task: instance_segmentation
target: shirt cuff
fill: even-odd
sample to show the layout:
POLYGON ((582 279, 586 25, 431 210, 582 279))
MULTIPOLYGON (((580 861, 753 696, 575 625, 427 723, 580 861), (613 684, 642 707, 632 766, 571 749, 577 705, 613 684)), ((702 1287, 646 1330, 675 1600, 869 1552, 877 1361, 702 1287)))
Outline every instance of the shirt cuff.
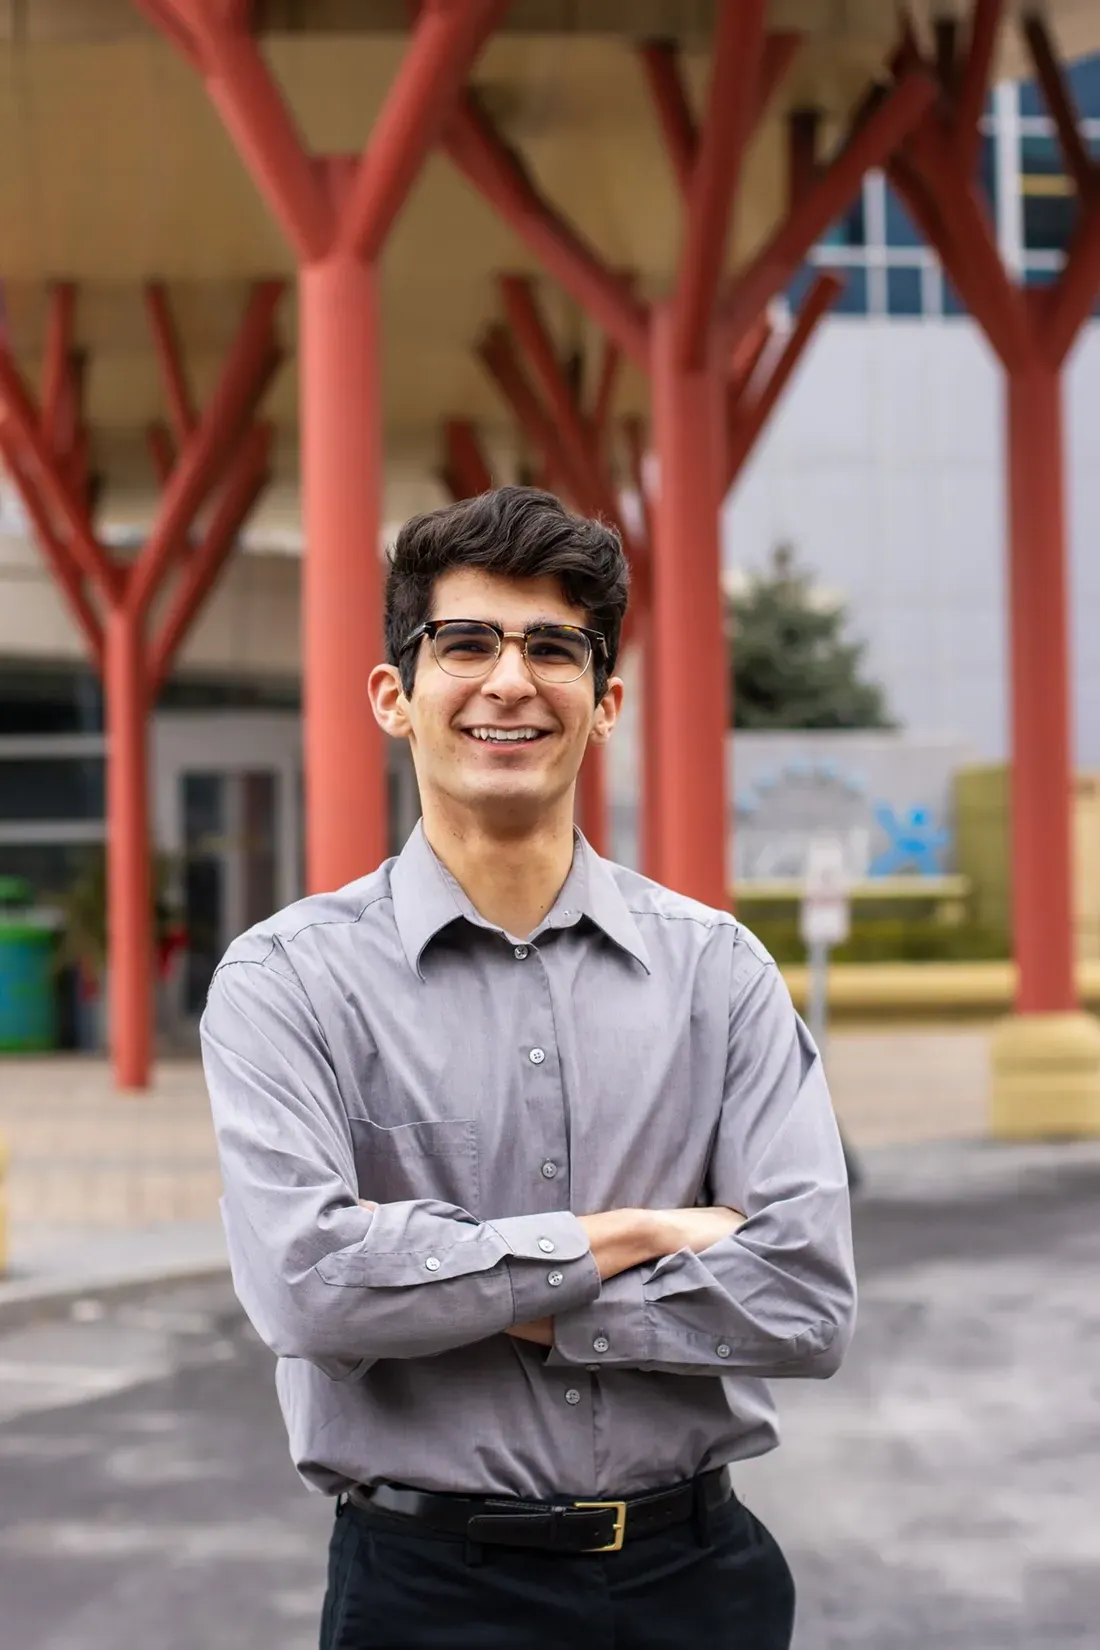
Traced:
POLYGON ((649 1311, 644 1294, 645 1268, 634 1267, 603 1282, 599 1296, 589 1304, 555 1315, 555 1341, 546 1361, 548 1365, 584 1365, 594 1370, 601 1366, 637 1367, 652 1358, 649 1311))
POLYGON ((507 1245, 510 1252, 504 1259, 513 1292, 514 1324, 520 1325, 586 1304, 597 1297, 600 1287, 599 1271, 590 1250, 587 1235, 574 1215, 565 1210, 548 1214, 508 1217, 488 1223, 507 1245))

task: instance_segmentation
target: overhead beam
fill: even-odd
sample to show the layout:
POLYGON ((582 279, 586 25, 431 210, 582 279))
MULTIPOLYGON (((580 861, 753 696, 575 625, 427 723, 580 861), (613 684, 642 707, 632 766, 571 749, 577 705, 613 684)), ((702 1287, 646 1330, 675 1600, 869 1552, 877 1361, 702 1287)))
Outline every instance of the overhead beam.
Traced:
POLYGON ((626 279, 611 270, 600 256, 541 194, 519 156, 506 144, 473 93, 467 92, 445 135, 442 146, 459 171, 494 208, 532 254, 630 358, 645 369, 648 356, 648 309, 635 295, 626 279))

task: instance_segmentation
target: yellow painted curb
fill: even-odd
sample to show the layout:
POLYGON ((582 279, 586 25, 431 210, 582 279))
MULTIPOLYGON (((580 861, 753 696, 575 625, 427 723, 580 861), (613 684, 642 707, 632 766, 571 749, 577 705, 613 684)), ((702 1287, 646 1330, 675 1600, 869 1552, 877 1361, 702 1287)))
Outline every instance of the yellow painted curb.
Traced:
POLYGON ((1100 1136, 1100 1021, 1085 1012, 1060 1014, 1034 1014, 1007 1018, 999 1025, 990 1042, 991 1077, 990 1128, 994 1138, 1011 1139, 1100 1136))
POLYGON ((6 1274, 8 1261, 8 1223, 7 1176, 9 1157, 8 1149, 3 1137, 0 1137, 0 1278, 6 1274))
MULTIPOLYGON (((844 1015, 922 1017, 937 1014, 987 1016, 1006 1015, 1012 1012, 1016 986, 1016 966, 1012 961, 965 963, 912 963, 836 964, 829 967, 828 998, 830 1011, 844 1015)), ((1100 960, 1091 959, 1078 965, 1077 982, 1082 1005, 1100 1011, 1100 960)), ((784 965, 781 969, 797 1007, 806 1008, 808 970, 804 965, 784 965)))

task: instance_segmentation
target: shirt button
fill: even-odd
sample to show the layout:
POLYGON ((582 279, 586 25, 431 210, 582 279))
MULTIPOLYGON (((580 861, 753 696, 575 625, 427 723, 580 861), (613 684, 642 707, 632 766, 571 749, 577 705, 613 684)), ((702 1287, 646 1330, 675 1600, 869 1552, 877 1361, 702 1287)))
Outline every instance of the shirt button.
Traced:
POLYGON ((541 1172, 544 1178, 549 1180, 556 1177, 558 1170, 557 1165, 552 1161, 548 1160, 541 1165, 541 1172))
POLYGON ((514 948, 514 955, 517 960, 525 960, 529 954, 529 948, 525 945, 519 945, 514 948))
POLYGON ((438 1270, 441 1266, 441 1262, 437 1257, 429 1256, 424 1263, 426 1269, 433 1272, 438 1270))
POLYGON ((555 1245, 552 1240, 546 1237, 540 1237, 537 1241, 539 1249, 545 1253, 550 1253, 554 1251, 555 1245))
POLYGON ((568 1388, 564 1394, 566 1403, 574 1406, 580 1403, 581 1399, 581 1394, 579 1390, 575 1388, 568 1388))
POLYGON ((731 1355, 731 1348, 727 1342, 719 1342, 716 1348, 716 1352, 719 1357, 725 1359, 731 1355))
POLYGON ((532 1064, 538 1065, 542 1063, 546 1057, 543 1049, 536 1047, 531 1050, 529 1054, 529 1059, 532 1064))
POLYGON ((609 1349, 610 1342, 606 1336, 601 1334, 596 1337, 593 1342, 593 1350, 598 1353, 606 1353, 609 1349))
POLYGON ((559 1271, 553 1271, 548 1275, 547 1282, 552 1287, 560 1286, 564 1279, 563 1273, 559 1271))

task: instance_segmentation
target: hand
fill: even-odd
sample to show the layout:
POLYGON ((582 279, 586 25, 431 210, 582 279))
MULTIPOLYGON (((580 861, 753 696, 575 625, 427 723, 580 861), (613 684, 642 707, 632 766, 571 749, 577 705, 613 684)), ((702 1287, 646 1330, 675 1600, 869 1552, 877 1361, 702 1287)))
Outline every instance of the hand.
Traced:
POLYGON ((601 1280, 606 1280, 645 1262, 659 1257, 666 1252, 661 1246, 654 1212, 646 1209, 621 1209, 578 1217, 580 1225, 584 1228, 601 1280))
POLYGON ((358 1202, 359 1206, 363 1207, 371 1211, 376 1211, 378 1207, 377 1202, 371 1200, 359 1199, 358 1202))
POLYGON ((554 1335, 554 1320, 548 1316, 524 1325, 515 1325, 505 1331, 510 1337, 549 1347, 553 1345, 554 1335))
POLYGON ((745 1221, 745 1216, 737 1210, 723 1206, 653 1211, 662 1246, 659 1252, 663 1255, 672 1254, 687 1248, 697 1255, 734 1233, 745 1221))

